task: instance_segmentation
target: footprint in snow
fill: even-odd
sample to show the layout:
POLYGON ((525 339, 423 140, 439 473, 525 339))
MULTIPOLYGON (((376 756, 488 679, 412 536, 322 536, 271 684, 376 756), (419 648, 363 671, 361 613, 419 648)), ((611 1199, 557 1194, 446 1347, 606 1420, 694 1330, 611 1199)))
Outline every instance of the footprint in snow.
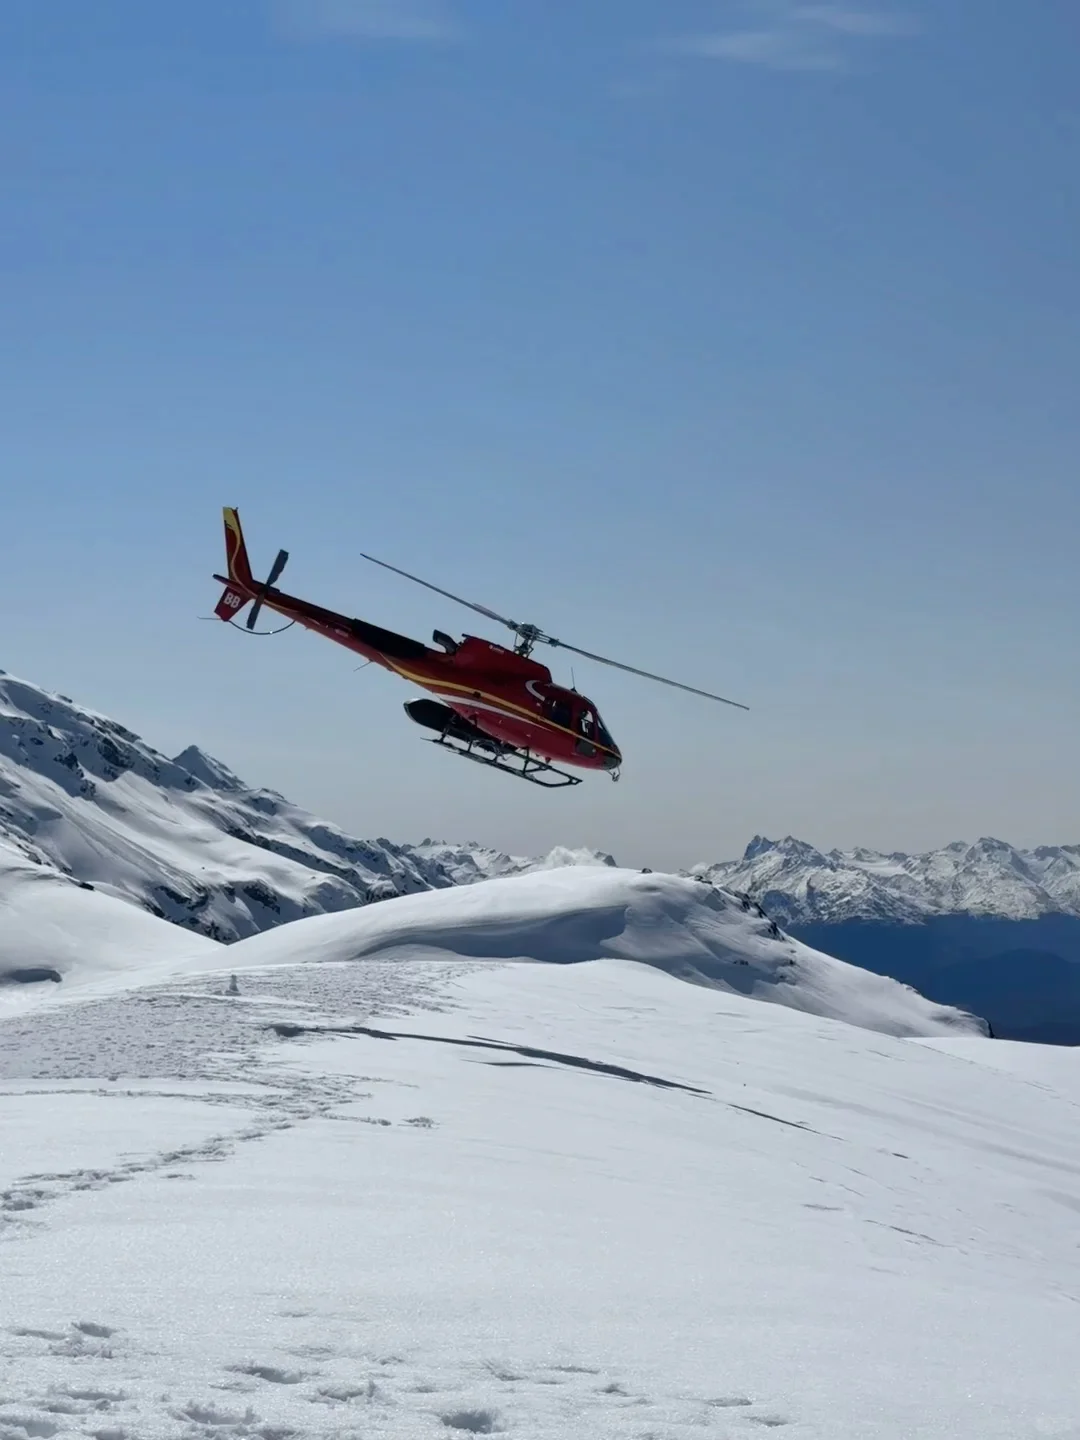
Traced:
POLYGON ((0 1415, 0 1423, 4 1428, 0 1431, 0 1435, 13 1437, 22 1440, 22 1436, 18 1434, 19 1430, 34 1440, 41 1436, 43 1440, 48 1440, 59 1432, 61 1426, 56 1422, 23 1412, 10 1412, 0 1415), (9 1425, 14 1429, 7 1429, 9 1425))
POLYGON ((378 1393, 378 1388, 372 1379, 361 1385, 335 1384, 320 1387, 312 1401, 324 1403, 333 1402, 347 1403, 356 1399, 374 1400, 378 1393))
POLYGON ((31 1400, 33 1405, 49 1414, 68 1415, 87 1415, 107 1412, 127 1399, 126 1391, 118 1390, 109 1391, 58 1386, 53 1388, 45 1395, 31 1400))
POLYGON ((495 1361, 486 1361, 483 1366, 494 1378, 504 1383, 517 1383, 523 1381, 526 1377, 507 1366, 495 1361))
POLYGON ((232 1373, 249 1376, 274 1384, 285 1385, 294 1385, 300 1383, 309 1376, 303 1371, 287 1369, 275 1366, 255 1363, 243 1363, 226 1367, 232 1373))
POLYGON ((200 1404, 196 1402, 190 1402, 185 1406, 171 1412, 177 1420, 190 1422, 201 1426, 219 1428, 232 1427, 235 1431, 239 1427, 249 1427, 258 1423, 259 1418, 250 1406, 243 1413, 226 1411, 211 1404, 200 1404))
POLYGON ((440 1417, 444 1426, 450 1429, 476 1434, 490 1434, 499 1432, 502 1428, 497 1412, 489 1409, 470 1409, 445 1413, 440 1417))

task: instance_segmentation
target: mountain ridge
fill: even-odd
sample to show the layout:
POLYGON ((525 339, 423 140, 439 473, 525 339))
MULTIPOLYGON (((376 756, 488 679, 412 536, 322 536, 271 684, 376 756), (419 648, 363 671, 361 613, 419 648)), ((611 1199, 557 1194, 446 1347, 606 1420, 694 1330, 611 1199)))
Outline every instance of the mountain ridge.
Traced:
POLYGON ((740 860, 697 864, 687 872, 751 896, 782 924, 802 924, 876 920, 897 924, 917 924, 945 914, 1027 921, 1056 913, 1080 917, 1080 845, 1040 846, 1027 851, 990 836, 973 842, 955 841, 938 849, 914 854, 898 851, 887 853, 863 847, 825 852, 791 835, 775 841, 759 834, 750 841, 740 860))

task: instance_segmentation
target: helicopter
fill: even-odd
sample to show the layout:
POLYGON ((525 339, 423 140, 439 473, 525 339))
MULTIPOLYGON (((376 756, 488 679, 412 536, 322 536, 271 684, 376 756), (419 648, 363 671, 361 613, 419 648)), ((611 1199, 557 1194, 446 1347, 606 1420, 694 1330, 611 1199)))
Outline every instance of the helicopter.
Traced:
POLYGON ((411 721, 436 734, 431 742, 469 759, 544 788, 557 789, 580 784, 582 777, 559 767, 566 765, 619 778, 623 757, 593 702, 577 691, 554 683, 549 669, 531 655, 537 645, 560 648, 593 661, 739 709, 749 709, 738 702, 604 657, 550 636, 532 623, 519 623, 363 552, 362 558, 450 599, 509 629, 516 638, 511 648, 468 634, 458 641, 438 629, 433 634, 434 648, 361 619, 347 617, 275 588, 290 555, 280 549, 264 582, 254 580, 237 508, 223 507, 227 574, 213 576, 226 587, 213 614, 250 634, 276 634, 296 623, 328 638, 439 697, 408 700, 403 706, 411 721), (254 629, 264 607, 289 622, 275 631, 254 629), (250 603, 246 623, 239 626, 239 616, 250 603))

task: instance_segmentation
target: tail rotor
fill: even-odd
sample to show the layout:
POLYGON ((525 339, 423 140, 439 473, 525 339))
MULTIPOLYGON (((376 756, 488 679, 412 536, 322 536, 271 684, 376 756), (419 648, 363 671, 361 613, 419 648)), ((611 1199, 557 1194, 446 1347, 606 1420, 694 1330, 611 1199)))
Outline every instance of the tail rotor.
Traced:
POLYGON ((246 628, 250 631, 254 629, 260 611, 268 591, 272 589, 283 570, 289 558, 288 552, 282 548, 278 553, 272 566, 266 581, 257 587, 252 607, 246 622, 246 628))
MULTIPOLYGON (((255 626, 261 609, 281 574, 289 558, 288 552, 282 549, 278 553, 265 581, 260 583, 254 580, 237 510, 233 507, 224 507, 223 514, 225 533, 227 575, 214 577, 225 583, 226 589, 214 612, 218 618, 250 633, 259 634, 275 634, 281 631, 255 631, 255 626), (244 625, 239 624, 237 616, 248 602, 254 602, 244 625)), ((296 620, 291 620, 285 628, 289 628, 296 620)))

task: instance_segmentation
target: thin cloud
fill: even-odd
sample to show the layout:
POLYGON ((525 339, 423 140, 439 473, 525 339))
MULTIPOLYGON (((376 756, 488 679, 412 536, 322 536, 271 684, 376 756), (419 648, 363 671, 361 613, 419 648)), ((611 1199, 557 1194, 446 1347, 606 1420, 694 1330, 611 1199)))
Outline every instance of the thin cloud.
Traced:
POLYGON ((276 0, 275 17, 284 30, 295 37, 311 39, 337 38, 362 42, 393 41, 409 43, 441 43, 458 38, 459 28, 446 0, 276 0))
POLYGON ((908 17, 890 12, 831 3, 806 4, 788 0, 761 0, 753 6, 758 25, 681 37, 668 43, 664 48, 688 56, 757 66, 782 71, 837 71, 847 68, 853 46, 861 42, 913 34, 916 28, 908 17))
POLYGON ((741 30, 685 37, 672 43, 670 48, 684 55, 708 59, 717 59, 762 66, 779 70, 834 70, 843 68, 843 58, 837 50, 826 45, 813 43, 812 37, 780 27, 772 29, 741 30))
POLYGON ((834 4, 798 5, 791 13, 793 20, 819 25, 842 34, 859 37, 885 37, 914 34, 917 28, 911 18, 899 14, 858 9, 834 4))

